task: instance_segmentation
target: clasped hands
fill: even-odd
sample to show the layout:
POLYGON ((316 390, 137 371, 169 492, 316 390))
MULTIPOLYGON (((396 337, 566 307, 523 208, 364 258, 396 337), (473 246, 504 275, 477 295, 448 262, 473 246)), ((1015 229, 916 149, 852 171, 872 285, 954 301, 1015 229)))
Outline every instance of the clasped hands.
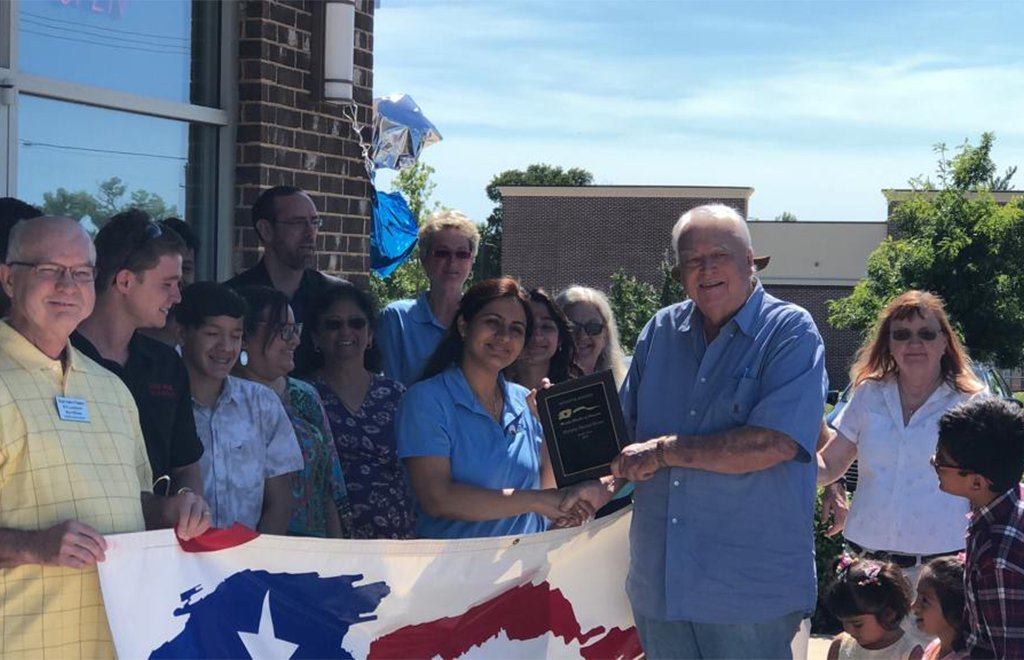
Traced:
MULTIPOLYGON (((552 528, 557 528, 577 526, 590 520, 596 512, 611 500, 614 494, 613 484, 606 480, 591 480, 556 490, 552 489, 538 492, 542 495, 542 505, 536 510, 553 522, 552 528)), ((636 482, 648 480, 660 469, 668 467, 665 456, 666 448, 671 439, 663 437, 629 445, 611 463, 612 477, 636 482)))
POLYGON ((535 511, 552 521, 552 529, 578 526, 592 519, 598 510, 610 500, 612 495, 606 484, 598 480, 591 480, 558 489, 548 489, 537 491, 538 499, 535 511))

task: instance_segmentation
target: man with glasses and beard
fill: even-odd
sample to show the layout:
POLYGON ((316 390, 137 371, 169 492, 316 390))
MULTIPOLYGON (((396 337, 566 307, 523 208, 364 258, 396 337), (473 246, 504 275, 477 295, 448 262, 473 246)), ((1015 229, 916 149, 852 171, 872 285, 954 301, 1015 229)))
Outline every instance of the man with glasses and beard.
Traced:
MULTIPOLYGON (((328 286, 346 281, 318 271, 314 268, 317 236, 322 220, 311 197, 301 189, 290 186, 276 186, 265 191, 258 197, 252 208, 251 219, 260 244, 264 249, 263 255, 257 264, 228 281, 227 285, 236 289, 246 286, 268 286, 281 291, 287 295, 297 323, 303 323, 308 328, 307 316, 315 298, 328 286)), ((312 368, 314 353, 308 329, 303 331, 300 345, 295 354, 295 374, 304 374, 312 368)))

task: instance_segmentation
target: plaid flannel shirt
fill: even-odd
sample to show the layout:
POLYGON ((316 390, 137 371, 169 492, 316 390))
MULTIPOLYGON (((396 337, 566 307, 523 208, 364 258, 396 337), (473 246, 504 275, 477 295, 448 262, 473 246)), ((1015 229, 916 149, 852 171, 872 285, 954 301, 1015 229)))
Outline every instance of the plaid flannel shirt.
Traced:
POLYGON ((965 574, 966 613, 968 628, 967 644, 971 657, 984 658, 1024 658, 1024 496, 1024 489, 1018 485, 971 515, 967 538, 965 574))

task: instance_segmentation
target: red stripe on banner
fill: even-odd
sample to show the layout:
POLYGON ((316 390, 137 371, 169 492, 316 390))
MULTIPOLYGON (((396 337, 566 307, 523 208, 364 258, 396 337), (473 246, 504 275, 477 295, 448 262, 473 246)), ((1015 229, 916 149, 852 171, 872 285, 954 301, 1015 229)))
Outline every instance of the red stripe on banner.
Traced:
POLYGON ((259 533, 236 522, 232 527, 225 529, 212 528, 198 537, 186 541, 178 538, 181 548, 187 552, 208 552, 226 549, 244 544, 258 537, 259 533))
POLYGON ((635 658, 642 654, 635 628, 606 630, 602 625, 584 632, 576 617, 573 606, 560 591, 545 581, 538 584, 526 584, 511 589, 454 617, 448 617, 400 628, 373 641, 368 654, 370 660, 440 657, 444 660, 453 660, 503 633, 511 640, 530 640, 549 634, 562 639, 565 643, 576 642, 583 646, 580 650, 582 657, 589 659, 635 658))

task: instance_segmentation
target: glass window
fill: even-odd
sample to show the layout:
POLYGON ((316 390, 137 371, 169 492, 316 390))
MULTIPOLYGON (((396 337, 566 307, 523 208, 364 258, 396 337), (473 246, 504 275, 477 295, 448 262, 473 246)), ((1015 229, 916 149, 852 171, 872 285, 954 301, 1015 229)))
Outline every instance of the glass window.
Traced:
POLYGON ((175 215, 194 225, 203 245, 196 262, 199 276, 213 273, 213 219, 216 206, 216 174, 217 128, 30 96, 19 96, 18 196, 53 215, 67 215, 81 220, 89 231, 97 231, 113 214, 130 207, 141 208, 157 219, 175 215))
POLYGON ((19 68, 26 73, 198 105, 216 106, 218 102, 217 76, 218 72, 219 3, 183 0, 21 0, 18 6, 19 68))

